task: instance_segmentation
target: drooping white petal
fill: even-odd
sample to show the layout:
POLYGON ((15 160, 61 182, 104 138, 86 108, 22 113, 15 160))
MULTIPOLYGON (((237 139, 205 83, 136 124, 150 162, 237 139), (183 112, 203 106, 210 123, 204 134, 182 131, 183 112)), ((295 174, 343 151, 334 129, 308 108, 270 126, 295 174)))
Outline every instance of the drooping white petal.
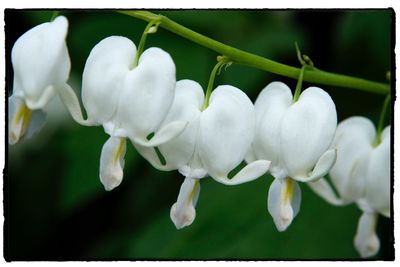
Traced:
POLYGON ((188 123, 187 121, 175 121, 168 124, 163 127, 158 131, 155 134, 150 140, 146 140, 140 137, 132 136, 132 141, 142 146, 149 147, 153 147, 158 146, 167 142, 171 140, 179 135, 183 132, 186 127, 188 123))
POLYGON ((45 123, 47 118, 47 114, 41 110, 33 110, 31 114, 29 123, 28 124, 24 138, 30 138, 36 133, 43 127, 45 123))
MULTIPOLYGON (((188 123, 184 131, 179 135, 167 142, 159 146, 159 150, 166 160, 166 164, 164 167, 159 160, 154 148, 149 148, 134 144, 140 154, 152 164, 155 168, 162 170, 169 170, 178 169, 188 164, 194 154, 195 147, 199 122, 200 111, 204 98, 204 94, 200 85, 196 82, 188 80, 181 80, 176 83, 176 91, 174 101, 161 127, 175 121, 187 121, 188 123)), ((189 177, 189 170, 184 173, 184 177, 189 177)))
POLYGON ((26 106, 24 101, 20 98, 13 95, 8 98, 8 142, 12 145, 17 143, 22 137, 25 134, 27 126, 30 120, 31 112, 26 106))
MULTIPOLYGON (((173 102, 174 98, 176 81, 175 74, 175 65, 172 59, 168 53, 159 48, 149 48, 143 52, 139 60, 138 66, 132 70, 124 77, 122 97, 119 100, 119 106, 117 118, 118 122, 127 131, 130 139, 136 141, 140 138, 146 144, 148 135, 159 130, 161 124, 165 118, 173 102)), ((180 130, 174 133, 179 134, 180 130)), ((168 136, 170 138, 175 136, 168 136)))
POLYGON ((375 138, 375 129, 371 121, 363 117, 352 117, 343 121, 338 125, 334 140, 331 147, 337 149, 337 158, 335 163, 329 173, 333 183, 340 194, 342 199, 346 202, 350 202, 360 198, 363 196, 365 183, 365 167, 360 166, 362 165, 361 158, 365 158, 370 152, 372 148, 371 146, 375 138))
POLYGON ((387 217, 390 217, 390 197, 391 193, 390 168, 390 135, 385 135, 380 144, 376 148, 372 150, 369 156, 368 161, 366 175, 365 197, 371 207, 376 211, 387 217))
POLYGON ((280 140, 282 160, 287 170, 290 177, 301 176, 307 176, 309 172, 313 169, 318 160, 321 156, 329 147, 333 139, 335 133, 337 122, 336 108, 331 98, 326 92, 319 88, 315 87, 310 87, 302 92, 299 99, 288 108, 282 121, 281 130, 281 140, 280 140))
POLYGON ((78 124, 89 126, 94 124, 94 123, 87 119, 83 119, 82 111, 80 106, 79 101, 74 91, 68 84, 64 84, 64 86, 58 90, 58 94, 61 100, 66 107, 73 118, 78 124))
POLYGON ((172 205, 170 213, 170 217, 177 229, 181 229, 184 227, 191 225, 195 218, 196 214, 195 206, 197 202, 199 196, 200 190, 200 183, 198 179, 186 178, 185 179, 181 186, 177 200, 177 202, 172 205))
POLYGON ((363 258, 368 257, 375 255, 378 251, 380 246, 380 242, 376 234, 376 226, 378 215, 374 213, 368 213, 364 212, 361 216, 358 223, 357 231, 356 235, 354 239, 354 244, 357 250, 363 258))
POLYGON ((303 182, 311 182, 315 181, 319 179, 327 174, 334 164, 336 160, 336 149, 330 149, 325 152, 319 159, 311 173, 306 176, 297 176, 297 175, 290 177, 298 181, 303 182))
POLYGON ((20 37, 16 42, 13 48, 11 57, 14 70, 14 94, 24 99, 26 104, 31 110, 38 109, 42 109, 53 96, 55 92, 51 88, 54 86, 59 86, 65 83, 68 79, 70 68, 70 61, 65 40, 68 28, 68 22, 65 17, 59 16, 52 22, 41 24, 33 28, 20 37))
POLYGON ((279 232, 285 231, 291 223, 293 219, 298 213, 300 208, 301 198, 301 191, 299 186, 296 181, 295 181, 288 178, 284 179, 274 179, 270 187, 268 194, 268 210, 273 219, 275 224, 279 232))
POLYGON ((344 205, 349 203, 342 200, 344 199, 339 198, 335 193, 333 189, 330 185, 326 180, 325 178, 322 178, 316 181, 307 183, 308 186, 318 195, 329 203, 333 205, 339 206, 344 205))
MULTIPOLYGON (((118 36, 111 36, 100 41, 91 51, 85 65, 82 78, 82 101, 88 115, 88 119, 95 122, 100 125, 113 120, 113 116, 116 114, 120 99, 124 99, 131 102, 131 106, 135 104, 133 99, 127 99, 127 95, 123 95, 123 81, 128 73, 136 55, 136 48, 134 43, 127 38, 118 36)), ((105 130, 112 136, 115 127, 120 126, 113 123, 105 130)))
POLYGON ((254 107, 247 95, 240 90, 232 86, 224 85, 216 88, 211 95, 209 107, 202 112, 200 119, 200 124, 198 140, 198 149, 201 160, 211 177, 227 177, 228 173, 243 161, 254 137, 255 123, 255 118, 254 107))
POLYGON ((22 99, 13 95, 8 98, 8 141, 10 145, 16 144, 24 138, 30 138, 38 131, 42 128, 46 120, 46 114, 41 110, 30 110, 22 99))
MULTIPOLYGON (((290 88, 283 83, 279 82, 272 82, 263 89, 257 98, 255 103, 256 119, 256 132, 252 148, 253 146, 254 153, 257 159, 271 160, 271 173, 276 174, 280 173, 282 168, 279 166, 281 126, 282 119, 286 111, 292 103, 292 94, 290 88)), ((277 178, 284 178, 285 174, 283 177, 274 177, 277 178)))
POLYGON ((270 161, 264 160, 257 160, 252 162, 247 165, 237 173, 234 177, 230 178, 230 179, 224 176, 213 176, 214 179, 219 182, 226 185, 236 185, 248 182, 256 179, 265 174, 268 170, 271 163, 270 161))
POLYGON ((100 161, 100 179, 105 188, 108 192, 118 186, 121 182, 123 177, 123 173, 124 159, 126 148, 126 139, 124 138, 111 136, 104 145, 102 149, 100 161))

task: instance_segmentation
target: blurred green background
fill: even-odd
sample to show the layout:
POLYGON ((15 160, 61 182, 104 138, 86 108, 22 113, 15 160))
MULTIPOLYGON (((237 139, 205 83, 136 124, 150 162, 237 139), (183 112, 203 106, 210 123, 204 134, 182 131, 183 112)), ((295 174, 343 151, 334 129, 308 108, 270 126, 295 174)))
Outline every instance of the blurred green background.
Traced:
MULTIPOLYGON (((55 101, 49 108, 48 122, 40 134, 17 145, 7 147, 7 169, 4 177, 5 221, 5 256, 7 260, 98 260, 121 259, 360 259, 352 243, 361 213, 355 205, 333 207, 314 195, 307 186, 301 184, 303 198, 300 212, 286 232, 278 233, 267 210, 267 192, 273 177, 265 175, 256 181, 235 187, 227 187, 209 178, 201 180, 201 192, 197 207, 197 218, 191 226, 177 231, 169 217, 170 207, 176 200, 183 177, 177 172, 163 172, 153 169, 129 144, 125 158, 124 179, 120 186, 111 192, 105 192, 99 180, 99 159, 102 146, 108 138, 101 127, 84 127, 74 123, 60 102, 55 101)), ((298 42, 302 52, 310 56, 317 68, 383 82, 393 63, 392 9, 379 10, 225 10, 157 11, 190 28, 229 45, 290 65, 299 66, 296 56, 294 41, 298 42)), ((146 22, 110 11, 64 10, 60 13, 68 18, 70 23, 67 41, 72 63, 72 69, 69 82, 80 96, 81 77, 86 59, 92 47, 105 37, 112 35, 123 35, 138 43, 146 22)), ((145 47, 158 46, 171 54, 177 66, 177 79, 194 79, 205 87, 218 54, 160 28, 156 34, 149 37, 145 47)), ((336 102, 339 121, 354 115, 368 116, 377 124, 384 97, 360 91, 323 86, 336 102)), ((10 62, 10 51, 17 38, 33 26, 50 20, 53 11, 7 9, 5 13, 6 29, 6 89, 11 95, 13 74, 10 62)), ((233 65, 216 78, 216 84, 231 84, 245 91, 253 101, 262 88, 272 81, 281 80, 294 89, 297 81, 243 66, 233 65)), ((377 230, 381 243, 381 250, 373 259, 393 259, 393 221, 380 216, 377 230)))

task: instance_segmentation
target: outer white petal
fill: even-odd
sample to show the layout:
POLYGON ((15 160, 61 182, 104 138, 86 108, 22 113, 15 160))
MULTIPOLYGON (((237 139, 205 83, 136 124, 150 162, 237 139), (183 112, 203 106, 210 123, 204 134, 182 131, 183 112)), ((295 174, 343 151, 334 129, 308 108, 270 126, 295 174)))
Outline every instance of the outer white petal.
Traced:
POLYGON ((58 91, 58 95, 65 106, 68 110, 72 117, 77 123, 88 126, 96 124, 88 120, 83 119, 83 117, 79 101, 74 91, 68 84, 64 84, 64 86, 59 88, 58 91))
POLYGON ((326 180, 327 179, 323 178, 322 179, 312 182, 307 183, 308 186, 318 195, 330 204, 338 206, 347 204, 349 203, 344 202, 342 199, 337 196, 336 195, 333 189, 330 185, 326 180))
POLYGON ((268 194, 268 210, 272 217, 277 228, 279 232, 285 231, 299 211, 301 202, 301 191, 299 186, 296 181, 289 179, 275 179, 271 185, 268 194))
POLYGON ((141 56, 137 67, 130 71, 123 81, 123 95, 120 99, 117 119, 124 129, 128 131, 129 137, 133 140, 141 139, 143 143, 149 142, 146 137, 150 134, 158 131, 170 108, 174 99, 176 81, 175 74, 175 65, 169 54, 158 48, 148 48, 141 56))
POLYGON ((191 225, 195 218, 196 214, 195 206, 197 202, 199 196, 200 190, 200 183, 198 179, 185 178, 185 179, 181 186, 177 201, 171 208, 170 215, 171 219, 175 225, 177 229, 181 229, 184 227, 191 225))
POLYGON ((368 161, 368 169, 366 173, 366 178, 365 197, 371 207, 376 211, 387 217, 390 217, 390 193, 391 195, 390 166, 391 163, 390 158, 390 135, 385 135, 385 137, 382 141, 380 145, 373 150, 369 156, 368 161))
POLYGON ((100 179, 105 188, 108 192, 118 186, 121 182, 123 177, 123 173, 124 159, 126 148, 126 138, 115 137, 111 136, 104 145, 102 149, 100 161, 100 179))
POLYGON ((337 154, 336 149, 330 149, 325 152, 319 159, 311 173, 306 176, 292 176, 292 178, 298 181, 303 182, 312 182, 317 180, 321 178, 327 174, 334 164, 335 163, 337 154))
POLYGON ((177 121, 187 121, 188 124, 183 132, 178 136, 158 147, 161 153, 166 160, 166 165, 162 166, 155 152, 154 148, 144 147, 137 144, 134 144, 140 154, 152 164, 155 168, 162 170, 170 170, 177 169, 187 164, 193 156, 195 148, 196 141, 199 122, 199 117, 201 113, 200 109, 204 100, 204 94, 200 85, 194 81, 186 80, 181 80, 176 83, 176 91, 174 101, 161 127, 168 125, 172 122, 177 121))
POLYGON ((357 250, 363 258, 372 256, 376 254, 379 250, 380 242, 375 232, 376 230, 376 226, 378 215, 374 213, 368 213, 364 212, 360 218, 358 224, 357 231, 356 235, 354 239, 354 244, 357 250))
POLYGON ((371 145, 376 137, 375 129, 371 121, 363 117, 351 117, 339 123, 334 140, 331 147, 337 149, 337 157, 336 162, 329 173, 333 183, 340 194, 342 199, 346 202, 350 202, 362 197, 363 196, 365 181, 365 168, 361 166, 362 163, 360 159, 367 156, 370 152, 372 148, 371 145))
POLYGON ((104 124, 111 121, 105 129, 111 136, 116 127, 120 127, 122 125, 115 125, 114 121, 114 117, 117 111, 120 99, 127 101, 131 101, 132 106, 135 100, 127 98, 123 93, 123 81, 128 73, 136 55, 136 48, 133 42, 127 38, 118 36, 111 36, 100 41, 91 51, 85 65, 82 79, 82 101, 88 115, 88 119, 99 124, 104 124))
POLYGON ((200 124, 198 145, 198 149, 201 160, 211 177, 227 177, 228 173, 238 165, 244 158, 254 138, 255 122, 255 117, 254 106, 248 97, 240 90, 232 86, 224 85, 216 88, 211 95, 209 107, 204 110, 200 118, 200 124))
POLYGON ((270 161, 262 160, 256 160, 247 165, 242 169, 233 177, 230 179, 224 176, 218 177, 220 176, 213 176, 213 178, 217 181, 226 185, 236 185, 248 182, 256 179, 265 174, 268 170, 271 162, 270 161))
POLYGON ((286 112, 282 122, 281 131, 281 141, 280 139, 282 161, 288 171, 289 177, 302 176, 307 176, 309 172, 313 169, 318 160, 321 156, 329 147, 332 142, 335 133, 337 122, 336 108, 331 98, 326 92, 319 88, 315 87, 311 87, 302 92, 298 101, 291 105, 286 112))
POLYGON ((284 115, 286 111, 292 103, 292 94, 290 88, 283 83, 279 82, 272 82, 261 91, 255 103, 256 119, 256 132, 252 148, 253 146, 254 153, 257 159, 263 159, 271 161, 271 173, 279 178, 285 178, 280 175, 282 169, 279 164, 280 153, 281 123, 284 115))
POLYGON ((68 79, 70 68, 70 61, 65 41, 68 28, 68 21, 64 16, 59 16, 52 22, 41 24, 33 28, 20 37, 16 42, 12 50, 12 62, 14 70, 14 94, 25 99, 27 105, 31 110, 36 109, 42 109, 54 95, 54 91, 48 89, 52 86, 59 86, 65 83, 68 79), (43 97, 44 93, 47 96, 43 97))

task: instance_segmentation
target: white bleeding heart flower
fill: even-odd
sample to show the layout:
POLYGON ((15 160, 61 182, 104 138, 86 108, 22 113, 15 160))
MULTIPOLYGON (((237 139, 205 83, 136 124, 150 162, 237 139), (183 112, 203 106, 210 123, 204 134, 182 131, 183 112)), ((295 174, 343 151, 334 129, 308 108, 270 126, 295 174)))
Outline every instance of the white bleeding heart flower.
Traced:
POLYGON ((156 168, 162 170, 172 170, 177 169, 185 177, 177 201, 171 208, 171 218, 178 229, 190 225, 194 220, 196 213, 194 207, 197 201, 200 188, 199 179, 209 175, 215 180, 226 185, 236 185, 256 179, 265 173, 269 167, 269 161, 259 160, 247 165, 233 177, 229 179, 228 174, 242 162, 250 146, 254 136, 255 122, 254 106, 248 97, 240 90, 232 86, 226 85, 218 86, 211 94, 208 108, 202 109, 205 97, 201 86, 196 82, 188 80, 177 81, 175 100, 163 124, 167 124, 176 120, 188 121, 188 126, 179 136, 159 146, 159 150, 166 160, 166 164, 162 165, 154 149, 134 144, 138 151, 143 156, 156 168))
POLYGON ((256 119, 256 131, 251 150, 245 159, 249 162, 262 159, 271 161, 270 172, 275 179, 270 187, 268 195, 268 210, 272 217, 278 230, 285 231, 299 211, 301 199, 301 192, 297 182, 308 182, 317 180, 329 172, 336 159, 336 151, 329 148, 334 136, 337 123, 337 118, 335 105, 329 95, 321 89, 316 87, 311 87, 303 91, 298 100, 294 102, 290 88, 280 82, 272 82, 262 90, 255 103, 256 119))
POLYGON ((24 137, 29 138, 44 125, 46 115, 44 111, 47 105, 53 98, 56 94, 58 89, 63 88, 69 76, 70 70, 70 60, 66 43, 66 39, 68 28, 68 20, 63 16, 58 16, 54 21, 41 24, 36 26, 25 33, 18 39, 12 49, 11 57, 14 72, 13 93, 9 98, 8 137, 9 144, 15 144, 24 137))
POLYGON ((382 131, 380 144, 376 145, 377 134, 374 125, 369 119, 363 117, 355 116, 347 119, 339 123, 332 147, 337 149, 337 160, 333 167, 329 173, 333 184, 339 193, 339 197, 337 197, 334 191, 326 180, 321 180, 315 183, 310 183, 309 186, 319 195, 333 205, 343 205, 356 202, 363 213, 359 221, 356 235, 354 241, 355 247, 362 257, 367 257, 375 255, 378 251, 380 246, 379 240, 375 232, 378 214, 382 214, 383 216, 390 217, 390 126, 388 126, 382 131))
POLYGON ((88 121, 96 125, 102 125, 106 133, 110 135, 110 139, 105 144, 102 150, 100 166, 100 179, 107 190, 111 190, 121 183, 123 175, 123 159, 126 143, 124 138, 129 138, 133 143, 148 147, 157 146, 169 140, 182 132, 188 122, 181 121, 173 121, 160 127, 172 104, 175 92, 175 65, 169 54, 159 48, 149 48, 142 53, 137 66, 132 66, 137 52, 135 44, 126 37, 111 36, 98 43, 92 50, 86 62, 83 74, 82 91, 82 100, 88 116, 88 121), (148 141, 149 134, 155 135, 148 141))

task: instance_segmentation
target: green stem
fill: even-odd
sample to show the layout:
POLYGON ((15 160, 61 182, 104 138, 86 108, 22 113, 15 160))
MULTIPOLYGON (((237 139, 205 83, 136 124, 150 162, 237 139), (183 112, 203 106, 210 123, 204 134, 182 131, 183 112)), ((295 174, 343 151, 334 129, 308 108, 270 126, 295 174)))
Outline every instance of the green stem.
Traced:
POLYGON ((296 87, 295 92, 293 99, 293 102, 296 102, 298 99, 300 95, 302 86, 303 78, 305 69, 307 66, 308 65, 303 65, 303 66, 300 71, 300 73, 296 87))
MULTIPOLYGON (((141 19, 147 21, 157 21, 161 27, 196 43, 212 50, 218 53, 228 57, 235 63, 249 66, 294 79, 298 79, 301 69, 283 64, 266 58, 243 51, 229 46, 212 39, 187 28, 162 15, 158 15, 147 11, 119 11, 120 13, 141 19)), ((339 74, 322 71, 314 68, 315 69, 305 70, 304 77, 304 81, 320 84, 356 89, 381 94, 387 94, 391 91, 389 84, 381 83, 339 74)))
POLYGON ((385 119, 389 103, 390 103, 391 96, 392 95, 388 94, 385 99, 383 105, 378 125, 377 131, 377 135, 375 141, 375 146, 379 145, 381 142, 381 136, 384 126, 385 119))
POLYGON ((152 21, 150 21, 143 32, 143 33, 140 40, 135 57, 134 61, 131 67, 131 69, 135 68, 138 64, 139 59, 142 53, 143 52, 147 37, 148 33, 148 32, 150 29, 155 23, 152 21))
POLYGON ((51 22, 54 21, 54 20, 58 15, 59 17, 60 11, 53 11, 52 16, 50 20, 51 22))
POLYGON ((223 61, 219 61, 214 67, 211 73, 205 96, 205 100, 204 102, 201 110, 205 110, 209 105, 209 101, 212 90, 213 90, 215 77, 220 67, 224 64, 226 64, 227 63, 223 61))

